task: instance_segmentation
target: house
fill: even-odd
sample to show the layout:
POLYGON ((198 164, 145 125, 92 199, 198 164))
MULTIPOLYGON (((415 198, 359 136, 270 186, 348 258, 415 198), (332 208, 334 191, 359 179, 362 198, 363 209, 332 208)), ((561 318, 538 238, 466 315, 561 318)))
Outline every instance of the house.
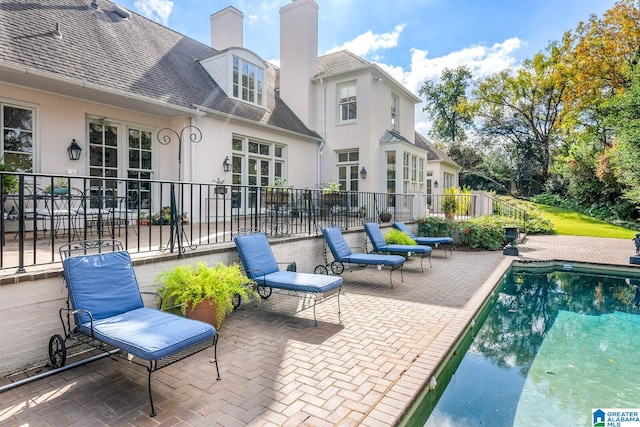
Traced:
POLYGON ((427 207, 432 207, 432 195, 441 195, 445 189, 459 186, 459 174, 461 167, 434 144, 416 131, 415 138, 416 146, 423 147, 427 152, 428 164, 426 190, 427 188, 427 207))
MULTIPOLYGON (((414 212, 420 213, 429 192, 427 169, 429 150, 417 142, 414 127, 416 97, 376 65, 345 50, 318 57, 318 4, 313 0, 295 0, 281 8, 281 60, 279 68, 264 61, 258 54, 243 46, 242 33, 243 13, 231 6, 211 15, 211 47, 201 43, 106 0, 38 0, 30 2, 11 1, 0 4, 0 130, 4 138, 1 156, 21 171, 62 175, 212 182, 219 179, 231 184, 267 186, 282 177, 297 188, 317 188, 325 181, 338 181, 345 190, 413 194, 414 212), (77 145, 82 149, 78 160, 72 160, 67 148, 77 145)), ((143 209, 153 209, 149 186, 136 203, 143 209)), ((399 208, 391 198, 387 205, 399 208)))

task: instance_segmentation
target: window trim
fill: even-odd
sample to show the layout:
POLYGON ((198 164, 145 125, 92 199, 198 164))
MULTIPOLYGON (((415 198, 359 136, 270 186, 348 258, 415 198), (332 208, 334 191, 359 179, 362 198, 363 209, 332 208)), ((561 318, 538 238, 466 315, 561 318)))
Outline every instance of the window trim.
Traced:
POLYGON ((231 60, 231 74, 230 85, 231 87, 230 96, 234 99, 253 105, 264 107, 266 103, 266 69, 261 66, 238 55, 232 55, 231 60), (253 76, 254 83, 253 88, 247 88, 254 96, 254 100, 246 99, 243 97, 244 89, 243 84, 245 67, 252 67, 256 70, 253 76), (236 69, 236 62, 238 65, 236 69), (236 75, 238 79, 236 82, 236 75))
POLYGON ((357 120, 357 80, 353 80, 337 84, 336 85, 336 96, 337 118, 337 122, 340 124, 344 124, 355 123, 357 120), (349 112, 352 110, 348 106, 353 104, 353 118, 343 118, 343 107, 347 106, 345 112, 349 112), (348 92, 346 98, 341 98, 341 90, 353 88, 354 93, 352 97, 348 92), (342 99, 346 99, 343 103, 342 99))
POLYGON ((30 110, 32 114, 32 124, 31 135, 32 139, 31 144, 31 169, 30 173, 39 173, 39 163, 37 160, 39 157, 39 150, 38 137, 39 133, 38 118, 38 106, 30 103, 20 102, 0 97, 0 134, 3 138, 1 147, 0 148, 0 158, 4 159, 5 155, 4 150, 4 131, 5 127, 4 120, 4 115, 3 111, 5 106, 26 110, 30 110))

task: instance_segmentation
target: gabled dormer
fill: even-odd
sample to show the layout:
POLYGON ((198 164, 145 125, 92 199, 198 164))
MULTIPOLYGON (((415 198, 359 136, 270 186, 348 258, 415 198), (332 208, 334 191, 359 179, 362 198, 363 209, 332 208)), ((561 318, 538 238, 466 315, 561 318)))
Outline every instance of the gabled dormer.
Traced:
POLYGON ((200 60, 201 65, 218 84, 225 93, 231 98, 264 108, 266 108, 266 74, 267 64, 259 56, 247 49, 239 47, 226 49, 206 58, 200 60))

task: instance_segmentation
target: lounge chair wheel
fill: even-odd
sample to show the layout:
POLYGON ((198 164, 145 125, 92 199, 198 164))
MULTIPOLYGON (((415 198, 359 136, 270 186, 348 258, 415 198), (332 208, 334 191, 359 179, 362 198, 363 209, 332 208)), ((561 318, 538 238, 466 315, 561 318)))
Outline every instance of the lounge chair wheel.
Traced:
POLYGON ((272 293, 272 288, 267 286, 262 286, 258 285, 257 288, 257 290, 260 296, 264 299, 268 298, 272 293))
POLYGON ((49 345, 49 359, 53 368, 59 368, 65 365, 66 357, 66 348, 64 340, 59 334, 55 334, 50 338, 49 345))
POLYGON ((238 309, 241 303, 241 296, 238 294, 234 294, 234 295, 232 298, 232 302, 233 308, 234 310, 238 309))
POLYGON ((319 265, 315 267, 314 272, 316 274, 321 274, 328 275, 328 270, 326 266, 324 265, 319 265))
POLYGON ((344 269, 344 265, 342 262, 338 261, 333 261, 331 264, 331 270, 334 274, 339 275, 340 275, 343 273, 344 269))

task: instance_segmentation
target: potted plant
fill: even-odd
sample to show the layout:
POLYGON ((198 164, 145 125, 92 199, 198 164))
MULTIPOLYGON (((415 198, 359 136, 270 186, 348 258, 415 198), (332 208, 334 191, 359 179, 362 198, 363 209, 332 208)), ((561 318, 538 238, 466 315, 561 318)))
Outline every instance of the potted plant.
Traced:
POLYGON ((391 220, 392 216, 388 209, 384 209, 384 210, 380 212, 379 217, 380 221, 383 222, 388 222, 391 220))
POLYGON ((276 178, 274 181, 274 185, 270 186, 265 189, 264 196, 265 204, 269 205, 273 204, 278 205, 288 204, 290 186, 287 186, 287 182, 286 178, 276 178))
POLYGON ((226 195, 227 191, 227 187, 224 184, 224 179, 220 179, 219 177, 214 181, 216 185, 215 188, 215 193, 218 194, 226 195))
POLYGON ((368 211, 366 206, 362 206, 359 208, 358 215, 361 218, 367 217, 366 216, 368 212, 368 211))
POLYGON ((445 189, 442 204, 442 209, 445 215, 445 219, 453 219, 457 208, 457 199, 456 195, 455 188, 448 188, 450 189, 445 189))
POLYGON ((49 186, 45 187, 45 192, 49 194, 59 195, 63 195, 68 193, 69 188, 68 187, 68 180, 65 178, 56 178, 53 188, 50 184, 49 186))
POLYGON ((140 225, 149 225, 150 221, 149 216, 150 216, 148 210, 142 210, 139 212, 138 223, 140 225))
POLYGON ((179 265, 169 270, 163 272, 157 277, 156 281, 162 284, 158 290, 162 298, 163 304, 162 308, 179 307, 183 315, 212 324, 218 329, 227 313, 231 312, 234 307, 233 299, 239 296, 241 300, 248 300, 259 296, 254 286, 255 282, 245 276, 242 271, 239 264, 226 265, 218 262, 214 267, 209 267, 204 261, 188 265, 179 265))
MULTIPOLYGON (((15 193, 18 189, 18 180, 15 176, 11 175, 3 175, 2 180, 2 188, 4 194, 11 194, 15 193)), ((12 171, 12 165, 4 163, 3 158, 0 158, 0 171, 12 171)))
POLYGON ((328 181, 324 183, 321 193, 321 199, 324 205, 327 206, 342 205, 343 197, 340 191, 340 186, 338 182, 328 181))

